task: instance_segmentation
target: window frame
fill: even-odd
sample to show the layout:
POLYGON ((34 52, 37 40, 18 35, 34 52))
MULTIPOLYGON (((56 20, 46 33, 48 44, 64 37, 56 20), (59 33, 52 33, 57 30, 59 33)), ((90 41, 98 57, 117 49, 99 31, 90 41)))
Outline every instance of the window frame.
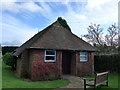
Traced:
POLYGON ((45 50, 44 58, 44 62, 52 62, 50 63, 55 62, 56 62, 56 50, 45 50), (54 51, 55 55, 48 55, 45 53, 48 51, 54 51), (46 60, 46 57, 49 56, 54 57, 54 60, 46 60))
POLYGON ((80 62, 88 62, 88 52, 85 51, 81 51, 80 54, 80 62), (86 53, 84 55, 82 54, 81 56, 81 53, 86 53), (83 58, 85 58, 85 59, 81 59, 83 58), (81 57, 82 55, 82 58, 81 57))

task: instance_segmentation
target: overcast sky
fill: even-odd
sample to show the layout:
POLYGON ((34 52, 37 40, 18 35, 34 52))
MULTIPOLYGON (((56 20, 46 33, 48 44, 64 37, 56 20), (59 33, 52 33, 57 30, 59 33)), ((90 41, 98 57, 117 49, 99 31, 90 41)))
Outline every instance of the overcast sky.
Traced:
MULTIPOLYGON (((72 2, 72 0, 64 0, 64 2, 37 2, 40 0, 34 0, 30 2, 22 2, 15 0, 2 0, 2 3, 0 3, 1 9, 0 7, 0 12, 2 12, 0 15, 0 40, 2 45, 10 45, 8 46, 16 45, 20 45, 37 33, 42 30, 46 27, 54 22, 59 17, 61 17, 65 19, 72 30, 72 32, 80 37, 85 34, 87 34, 87 28, 90 23, 102 24, 101 25, 101 27, 103 27, 105 33, 106 28, 108 28, 111 24, 119 22, 118 21, 118 0, 75 0, 78 2, 72 2)), ((60 0, 56 0, 58 1, 60 0)))

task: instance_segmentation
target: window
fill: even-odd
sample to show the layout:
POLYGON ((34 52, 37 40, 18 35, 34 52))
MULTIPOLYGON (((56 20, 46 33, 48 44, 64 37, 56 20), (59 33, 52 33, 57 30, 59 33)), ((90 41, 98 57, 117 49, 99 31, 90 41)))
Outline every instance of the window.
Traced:
POLYGON ((45 50, 45 62, 55 62, 56 60, 56 54, 55 50, 45 50))
POLYGON ((88 60, 88 52, 80 52, 80 61, 83 62, 87 62, 88 60))

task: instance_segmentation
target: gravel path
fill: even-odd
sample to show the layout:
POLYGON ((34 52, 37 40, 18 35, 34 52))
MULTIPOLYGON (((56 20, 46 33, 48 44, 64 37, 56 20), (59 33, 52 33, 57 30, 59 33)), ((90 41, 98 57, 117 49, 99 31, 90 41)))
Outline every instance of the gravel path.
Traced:
POLYGON ((63 79, 68 79, 70 81, 69 85, 59 88, 53 90, 63 90, 70 89, 70 88, 74 90, 80 89, 78 90, 83 90, 83 81, 84 80, 80 79, 80 77, 69 75, 65 75, 64 74, 63 79))

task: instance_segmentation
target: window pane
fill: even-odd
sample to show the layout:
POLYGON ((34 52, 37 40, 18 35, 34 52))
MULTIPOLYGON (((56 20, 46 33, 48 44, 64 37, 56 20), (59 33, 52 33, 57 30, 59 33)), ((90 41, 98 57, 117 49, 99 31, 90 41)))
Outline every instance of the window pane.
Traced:
POLYGON ((88 59, 88 53, 86 52, 80 52, 80 61, 87 61, 88 59))
POLYGON ((46 53, 46 55, 55 55, 55 51, 53 50, 47 50, 46 53))
POLYGON ((46 60, 55 60, 54 56, 46 56, 46 60))
POLYGON ((87 56, 85 56, 80 56, 80 58, 83 58, 87 56))
POLYGON ((87 52, 80 52, 80 55, 83 56, 87 55, 87 52))
POLYGON ((88 59, 86 58, 81 58, 81 61, 86 61, 88 59))

